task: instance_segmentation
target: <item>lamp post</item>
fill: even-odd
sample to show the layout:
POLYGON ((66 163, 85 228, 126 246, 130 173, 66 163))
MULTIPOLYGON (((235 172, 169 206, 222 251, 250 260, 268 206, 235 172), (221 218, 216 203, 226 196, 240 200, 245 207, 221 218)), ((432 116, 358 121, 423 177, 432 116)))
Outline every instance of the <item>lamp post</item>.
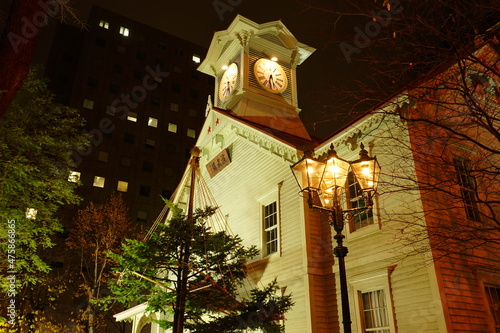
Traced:
POLYGON ((306 192, 309 207, 319 210, 336 232, 334 236, 337 244, 333 251, 334 255, 338 258, 340 286, 342 306, 342 316, 344 333, 351 333, 351 324, 345 265, 344 259, 348 252, 347 248, 342 244, 345 237, 342 233, 344 226, 344 220, 351 219, 356 211, 371 209, 373 205, 373 195, 376 190, 380 173, 380 167, 375 156, 370 158, 362 143, 359 155, 359 159, 349 162, 338 157, 336 152, 331 145, 326 159, 322 160, 315 159, 311 152, 305 152, 301 160, 291 166, 292 171, 302 192, 306 192), (347 178, 350 168, 359 184, 367 203, 365 207, 357 207, 353 209, 342 209, 340 200, 347 178))

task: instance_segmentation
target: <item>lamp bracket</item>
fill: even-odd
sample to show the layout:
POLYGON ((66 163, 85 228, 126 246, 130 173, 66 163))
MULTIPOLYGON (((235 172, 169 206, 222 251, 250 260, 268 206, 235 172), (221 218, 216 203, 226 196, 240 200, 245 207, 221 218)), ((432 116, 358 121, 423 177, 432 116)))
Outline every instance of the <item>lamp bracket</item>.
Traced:
POLYGON ((318 210, 324 219, 327 220, 330 225, 337 231, 342 231, 344 223, 353 220, 356 216, 362 212, 372 208, 372 206, 365 206, 342 210, 339 213, 338 210, 334 208, 326 208, 318 205, 310 204, 309 207, 318 210), (338 215, 339 218, 341 214, 342 222, 342 228, 340 224, 335 223, 338 215))

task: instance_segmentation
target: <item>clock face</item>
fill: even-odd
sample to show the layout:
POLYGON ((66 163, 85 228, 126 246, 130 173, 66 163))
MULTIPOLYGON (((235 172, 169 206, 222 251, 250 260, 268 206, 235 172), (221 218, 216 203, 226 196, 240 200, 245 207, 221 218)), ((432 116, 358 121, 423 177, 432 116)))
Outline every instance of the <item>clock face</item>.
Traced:
POLYGON ((234 90, 237 81, 238 75, 238 67, 236 63, 232 63, 225 71, 221 78, 219 85, 219 100, 225 100, 231 95, 234 90))
POLYGON ((257 80, 262 87, 266 90, 273 93, 280 93, 284 91, 287 87, 288 81, 285 73, 282 67, 277 63, 267 59, 258 59, 254 66, 254 73, 257 80))

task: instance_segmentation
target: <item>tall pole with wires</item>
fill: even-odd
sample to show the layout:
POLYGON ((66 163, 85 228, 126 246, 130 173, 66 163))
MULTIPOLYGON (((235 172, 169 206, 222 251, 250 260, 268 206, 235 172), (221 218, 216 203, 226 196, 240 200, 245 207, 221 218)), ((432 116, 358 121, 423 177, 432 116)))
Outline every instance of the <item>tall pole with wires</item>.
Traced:
POLYGON ((191 249, 193 244, 194 220, 194 197, 196 178, 196 174, 199 167, 199 162, 200 148, 194 147, 191 151, 191 158, 190 162, 191 174, 191 180, 189 196, 187 221, 190 232, 190 237, 181 242, 179 249, 179 258, 183 258, 178 263, 176 306, 174 310, 173 333, 183 333, 185 314, 185 307, 187 295, 187 288, 189 273, 189 261, 191 253, 191 249))

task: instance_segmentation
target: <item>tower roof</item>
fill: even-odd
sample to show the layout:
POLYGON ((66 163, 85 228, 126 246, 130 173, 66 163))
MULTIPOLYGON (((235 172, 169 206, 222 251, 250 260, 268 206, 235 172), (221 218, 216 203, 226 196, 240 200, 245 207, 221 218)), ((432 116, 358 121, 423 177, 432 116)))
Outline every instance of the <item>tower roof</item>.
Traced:
POLYGON ((239 40, 242 44, 251 36, 273 35, 277 37, 284 46, 288 49, 297 51, 298 55, 296 59, 296 65, 300 65, 304 61, 315 51, 315 49, 298 41, 280 20, 259 24, 241 15, 237 15, 228 28, 228 29, 215 32, 213 37, 206 57, 199 66, 197 70, 209 75, 214 75, 215 69, 210 67, 220 58, 220 56, 233 40, 239 40))

